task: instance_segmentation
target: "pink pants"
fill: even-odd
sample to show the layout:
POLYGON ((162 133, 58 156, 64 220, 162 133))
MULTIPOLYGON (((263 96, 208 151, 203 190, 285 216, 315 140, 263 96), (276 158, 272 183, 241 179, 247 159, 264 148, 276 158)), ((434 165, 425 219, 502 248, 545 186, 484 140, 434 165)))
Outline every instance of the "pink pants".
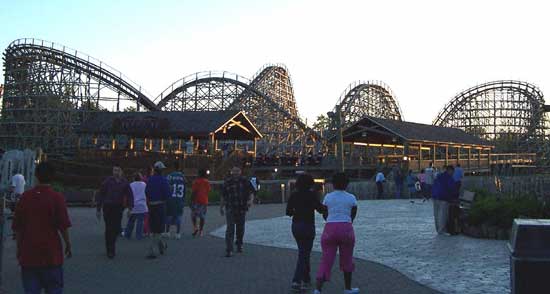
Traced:
POLYGON ((340 223, 326 223, 321 239, 322 255, 319 269, 316 276, 317 280, 325 281, 329 281, 332 267, 335 259, 337 250, 339 251, 340 257, 340 269, 344 272, 354 272, 353 251, 355 243, 355 237, 353 227, 351 223, 346 223, 342 222, 340 223))

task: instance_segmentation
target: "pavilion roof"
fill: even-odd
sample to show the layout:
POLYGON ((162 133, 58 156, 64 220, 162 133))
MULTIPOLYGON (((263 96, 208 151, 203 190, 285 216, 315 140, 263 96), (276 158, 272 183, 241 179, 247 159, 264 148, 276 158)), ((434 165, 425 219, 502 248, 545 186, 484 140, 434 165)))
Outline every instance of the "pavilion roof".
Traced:
POLYGON ((424 144, 453 145, 466 145, 476 147, 493 147, 490 143, 476 136, 467 133, 461 129, 402 121, 379 118, 366 116, 343 131, 345 141, 362 141, 361 138, 373 138, 383 144, 392 143, 387 141, 389 139, 395 141, 424 144))
POLYGON ((179 137, 184 138, 192 136, 196 138, 207 138, 210 134, 215 133, 217 138, 224 139, 252 140, 255 138, 262 138, 261 134, 242 111, 234 110, 228 110, 226 111, 163 111, 141 112, 99 112, 95 113, 87 120, 82 124, 78 130, 79 133, 98 134, 120 134, 138 137, 179 137))

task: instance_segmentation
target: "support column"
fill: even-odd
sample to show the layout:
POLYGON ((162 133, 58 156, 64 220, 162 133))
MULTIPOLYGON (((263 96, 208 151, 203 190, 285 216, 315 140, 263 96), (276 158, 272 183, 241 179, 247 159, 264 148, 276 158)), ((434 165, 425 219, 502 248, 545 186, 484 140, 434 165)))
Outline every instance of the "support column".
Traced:
POLYGON ((489 147, 488 151, 487 160, 487 166, 489 169, 490 171, 491 165, 491 150, 489 147))
POLYGON ((445 166, 449 165, 448 164, 449 157, 447 156, 449 155, 448 152, 448 145, 446 145, 445 148, 445 166))
POLYGON ((178 138, 178 151, 181 151, 182 143, 182 139, 180 138, 178 138))
POLYGON ((457 147, 457 165, 460 164, 461 147, 459 147, 461 146, 457 147))
MULTIPOLYGON (((399 167, 401 170, 405 169, 407 173, 409 173, 408 172, 410 165, 409 166, 410 158, 409 156, 410 152, 409 144, 408 142, 404 142, 403 151, 403 157, 407 157, 407 160, 403 162, 403 164, 399 167)), ((403 159, 402 157, 401 161, 403 159)))
POLYGON ((117 146, 116 137, 113 137, 112 139, 111 146, 112 150, 116 150, 117 148, 117 146))
POLYGON ((133 150, 134 150, 135 144, 135 140, 132 136, 132 138, 130 138, 130 146, 129 146, 130 148, 128 149, 133 150))
POLYGON ((437 158, 436 153, 436 146, 435 144, 433 145, 432 160, 433 166, 436 167, 436 162, 437 158))
POLYGON ((478 158, 477 162, 478 160, 477 166, 479 170, 481 167, 481 161, 482 149, 478 149, 478 158))
POLYGON ((209 136, 209 144, 208 148, 209 152, 209 155, 214 155, 215 149, 215 145, 214 147, 215 141, 215 135, 214 133, 210 133, 209 136))
POLYGON ((422 168, 422 144, 419 144, 418 149, 418 165, 417 163, 418 171, 420 172, 422 168))
POLYGON ((467 165, 468 169, 471 169, 471 148, 468 149, 468 154, 467 165))
POLYGON ((146 151, 147 151, 148 147, 148 142, 147 138, 144 138, 143 141, 144 142, 143 145, 143 150, 146 151))
POLYGON ((236 139, 235 138, 234 143, 233 150, 236 151, 238 146, 238 143, 236 139))
POLYGON ((152 138, 150 139, 149 140, 149 151, 153 151, 153 145, 154 139, 152 138))
POLYGON ((164 151, 164 138, 161 138, 160 141, 160 151, 164 151))
POLYGON ((256 157, 257 155, 257 143, 258 139, 256 138, 254 138, 253 145, 253 156, 256 157))

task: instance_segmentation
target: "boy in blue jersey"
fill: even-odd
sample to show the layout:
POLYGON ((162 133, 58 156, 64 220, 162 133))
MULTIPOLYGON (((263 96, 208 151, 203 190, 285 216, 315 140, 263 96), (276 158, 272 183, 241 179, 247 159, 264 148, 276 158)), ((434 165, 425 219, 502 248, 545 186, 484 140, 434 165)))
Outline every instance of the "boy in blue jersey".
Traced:
POLYGON ((171 236, 170 233, 171 226, 176 226, 176 230, 175 239, 181 239, 181 224, 182 220, 185 196, 186 191, 185 186, 185 178, 183 173, 179 171, 179 163, 177 160, 174 165, 174 171, 167 176, 168 182, 170 186, 171 192, 170 196, 167 202, 167 208, 165 228, 165 233, 162 235, 165 237, 174 237, 174 235, 171 236))

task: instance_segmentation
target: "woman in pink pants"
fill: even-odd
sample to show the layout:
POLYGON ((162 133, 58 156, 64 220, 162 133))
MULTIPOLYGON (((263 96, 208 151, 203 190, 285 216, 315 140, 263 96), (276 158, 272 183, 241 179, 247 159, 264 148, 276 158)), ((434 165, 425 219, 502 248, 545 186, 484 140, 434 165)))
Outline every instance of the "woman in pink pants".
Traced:
POLYGON ((354 294, 359 293, 359 288, 351 288, 352 274, 354 270, 353 255, 353 251, 355 243, 355 237, 352 223, 357 213, 357 201, 355 196, 345 191, 349 182, 347 176, 343 173, 336 173, 332 180, 335 191, 330 193, 325 196, 323 203, 327 208, 328 215, 324 215, 326 223, 321 239, 322 255, 320 266, 316 277, 317 279, 316 288, 313 293, 317 294, 321 293, 323 283, 330 280, 331 269, 335 259, 337 250, 340 252, 340 269, 343 271, 345 283, 344 294, 354 294))

